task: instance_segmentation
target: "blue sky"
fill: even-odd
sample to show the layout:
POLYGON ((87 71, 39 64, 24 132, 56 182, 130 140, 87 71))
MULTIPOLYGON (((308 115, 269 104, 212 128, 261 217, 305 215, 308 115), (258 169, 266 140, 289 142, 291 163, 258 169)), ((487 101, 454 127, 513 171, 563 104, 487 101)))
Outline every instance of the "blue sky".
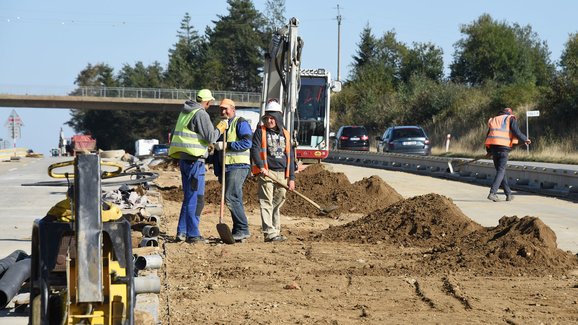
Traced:
MULTIPOLYGON (((27 0, 1 0, 0 5, 0 93, 64 95, 74 87, 73 83, 78 73, 89 64, 106 63, 118 72, 124 63, 132 65, 141 60, 146 66, 158 60, 164 68, 168 61, 168 51, 175 42, 180 22, 187 11, 192 16, 194 26, 202 35, 207 25, 213 27, 212 20, 217 20, 217 15, 226 15, 228 6, 225 0, 198 1, 172 0, 168 1, 132 0, 117 1, 27 0)), ((457 0, 421 1, 286 0, 286 17, 297 17, 300 22, 299 32, 305 43, 302 60, 302 68, 324 67, 337 77, 337 3, 341 9, 341 77, 346 80, 363 28, 368 24, 378 38, 391 29, 396 31, 398 40, 411 46, 413 42, 431 42, 443 49, 445 65, 449 66, 454 50, 452 45, 462 37, 459 31, 460 25, 469 24, 484 13, 489 13, 495 20, 531 26, 541 40, 546 41, 551 52, 551 59, 557 62, 570 34, 578 32, 575 15, 578 10, 578 1, 562 0, 548 2, 532 0, 494 0, 472 1, 457 0)), ((50 149, 57 145, 60 127, 64 127, 65 137, 73 136, 73 130, 63 125, 69 118, 69 111, 62 109, 40 109, 18 108, 17 112, 23 120, 22 138, 17 141, 17 146, 48 154, 50 149)), ((3 126, 13 108, 0 108, 0 121, 3 126)), ((265 11, 265 0, 254 0, 255 8, 265 11)), ((0 129, 0 138, 9 139, 7 128, 0 129)))

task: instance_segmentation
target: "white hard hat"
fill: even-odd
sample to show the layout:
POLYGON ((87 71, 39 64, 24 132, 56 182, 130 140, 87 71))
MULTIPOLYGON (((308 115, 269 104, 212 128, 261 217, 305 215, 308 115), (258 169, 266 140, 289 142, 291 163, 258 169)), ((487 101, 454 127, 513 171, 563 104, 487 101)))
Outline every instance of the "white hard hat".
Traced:
POLYGON ((266 105, 265 110, 265 112, 278 112, 283 113, 281 105, 277 102, 275 101, 271 101, 266 105))

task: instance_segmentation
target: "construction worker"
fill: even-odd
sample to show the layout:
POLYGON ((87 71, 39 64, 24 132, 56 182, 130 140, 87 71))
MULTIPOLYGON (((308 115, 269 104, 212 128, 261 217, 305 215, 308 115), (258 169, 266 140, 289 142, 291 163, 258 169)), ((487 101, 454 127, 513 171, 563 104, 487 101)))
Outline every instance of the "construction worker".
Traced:
POLYGON ((250 171, 250 150, 252 143, 252 130, 248 121, 241 117, 236 116, 236 109, 234 101, 230 99, 223 99, 220 104, 221 116, 228 120, 229 127, 226 136, 226 141, 224 144, 222 136, 217 143, 215 147, 217 151, 214 167, 215 175, 219 178, 219 182, 222 182, 222 167, 225 166, 225 203, 230 211, 232 216, 233 225, 232 230, 232 235, 235 240, 239 241, 250 237, 250 233, 247 219, 243 204, 243 185, 250 171), (225 165, 222 161, 222 150, 225 149, 225 165))
POLYGON ((176 241, 186 241, 190 243, 204 243, 205 239, 201 235, 199 229, 200 218, 204 205, 205 179, 205 160, 208 156, 208 145, 216 142, 220 135, 224 133, 228 127, 227 120, 223 120, 214 128, 209 115, 206 111, 214 99, 210 90, 201 88, 196 95, 196 101, 186 101, 176 123, 169 149, 169 155, 173 158, 179 159, 179 163, 182 179, 182 186, 184 194, 184 198, 181 208, 177 230, 176 241))
POLYGON ((501 184, 506 196, 506 201, 512 201, 514 198, 506 176, 506 167, 508 160, 508 155, 513 146, 518 143, 518 139, 528 145, 532 142, 519 130, 517 121, 510 108, 504 108, 498 112, 498 114, 488 120, 488 132, 486 137, 485 144, 488 155, 492 157, 496 172, 489 194, 487 198, 494 202, 500 201, 497 192, 501 184))
POLYGON ((267 103, 261 124, 254 132, 251 150, 252 168, 252 173, 258 176, 259 188, 258 192, 263 233, 265 242, 285 241, 287 237, 281 236, 280 210, 286 199, 286 189, 275 182, 271 178, 275 179, 280 182, 288 182, 289 190, 295 190, 295 162, 294 151, 291 147, 289 131, 283 127, 283 114, 281 106, 277 101, 273 100, 267 103))

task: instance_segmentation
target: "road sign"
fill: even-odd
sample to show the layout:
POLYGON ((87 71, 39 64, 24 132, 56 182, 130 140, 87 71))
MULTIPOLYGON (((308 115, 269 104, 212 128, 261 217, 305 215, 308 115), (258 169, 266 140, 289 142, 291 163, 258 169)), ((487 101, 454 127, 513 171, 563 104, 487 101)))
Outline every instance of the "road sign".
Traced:
POLYGON ((535 110, 531 111, 527 111, 526 114, 527 117, 539 117, 540 115, 540 111, 538 110, 535 110))
POLYGON ((5 124, 5 127, 7 127, 9 133, 11 138, 14 140, 19 139, 21 135, 21 128, 23 125, 23 123, 21 119, 14 109, 12 111, 5 124))

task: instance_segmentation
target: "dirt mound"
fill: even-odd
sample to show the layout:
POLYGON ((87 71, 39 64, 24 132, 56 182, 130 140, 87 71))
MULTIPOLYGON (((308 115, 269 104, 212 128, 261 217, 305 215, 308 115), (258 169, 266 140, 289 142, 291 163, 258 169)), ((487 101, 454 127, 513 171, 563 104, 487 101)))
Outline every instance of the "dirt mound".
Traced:
POLYGON ((180 160, 167 158, 153 165, 154 164, 149 164, 149 168, 152 170, 163 171, 179 171, 180 169, 179 165, 179 161, 180 160))
POLYGON ((477 231, 463 238, 456 238, 456 242, 444 247, 435 247, 425 255, 424 263, 435 267, 437 271, 467 269, 494 275, 531 274, 536 275, 562 273, 569 269, 578 267, 578 257, 557 248, 556 237, 555 233, 538 218, 530 216, 526 216, 520 219, 516 216, 504 216, 499 221, 498 226, 477 231))
POLYGON ((426 246, 437 245, 450 242, 456 238, 461 238, 474 231, 484 228, 470 219, 448 198, 437 194, 422 195, 400 201, 386 208, 377 210, 362 218, 344 225, 331 227, 324 231, 316 237, 329 240, 341 240, 360 243, 374 243, 383 241, 398 245, 409 246, 426 246))
MULTIPOLYGON (((402 196, 377 176, 366 178, 352 184, 343 173, 337 173, 326 170, 322 164, 312 164, 296 175, 296 190, 312 200, 324 208, 336 206, 338 207, 328 215, 331 217, 335 217, 342 213, 367 213, 390 205, 402 199, 402 196)), ((283 215, 305 217, 317 216, 320 211, 312 205, 293 193, 288 193, 286 202, 281 210, 283 215)), ((244 185, 244 201, 246 209, 257 209, 259 205, 258 200, 258 177, 249 176, 244 185)), ((205 196, 207 203, 219 204, 220 200, 220 184, 216 181, 206 181, 205 196)))
POLYGON ((562 273, 569 269, 578 267, 578 258, 557 248, 555 233, 538 218, 527 216, 521 219, 515 216, 501 218, 497 227, 485 228, 471 220, 448 198, 437 194, 426 194, 401 201, 387 208, 375 211, 364 217, 344 225, 331 227, 313 236, 313 240, 347 241, 357 243, 385 243, 397 246, 427 248, 426 252, 421 250, 416 260, 415 269, 425 273, 432 273, 456 271, 465 269, 487 275, 508 275, 529 274, 538 275, 562 273))

